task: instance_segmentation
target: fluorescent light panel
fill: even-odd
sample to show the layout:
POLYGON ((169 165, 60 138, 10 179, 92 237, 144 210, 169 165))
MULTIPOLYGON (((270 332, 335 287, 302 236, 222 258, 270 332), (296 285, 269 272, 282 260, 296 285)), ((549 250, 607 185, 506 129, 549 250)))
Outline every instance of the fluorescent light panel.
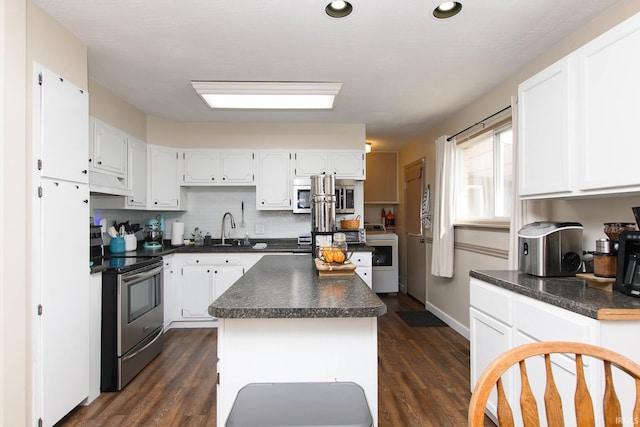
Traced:
POLYGON ((292 82, 225 82, 191 81, 193 88, 211 108, 220 109, 333 109, 335 101, 335 97, 341 88, 342 83, 292 82))

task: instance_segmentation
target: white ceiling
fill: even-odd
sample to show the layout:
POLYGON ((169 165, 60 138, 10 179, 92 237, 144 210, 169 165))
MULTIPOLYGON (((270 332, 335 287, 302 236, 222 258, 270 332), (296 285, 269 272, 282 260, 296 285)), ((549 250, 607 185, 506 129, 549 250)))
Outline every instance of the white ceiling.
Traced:
POLYGON ((89 77, 147 114, 180 121, 253 122, 365 123, 368 138, 379 149, 394 149, 406 143, 438 122, 488 91, 535 57, 613 4, 616 0, 462 0, 463 12, 448 20, 437 20, 430 14, 439 0, 404 0, 395 2, 375 0, 350 0, 355 10, 347 18, 332 19, 323 12, 328 0, 32 0, 88 46, 89 77), (333 111, 302 112, 298 111, 261 112, 215 111, 208 109, 191 87, 190 80, 274 81, 312 81, 343 82, 343 87, 333 111))

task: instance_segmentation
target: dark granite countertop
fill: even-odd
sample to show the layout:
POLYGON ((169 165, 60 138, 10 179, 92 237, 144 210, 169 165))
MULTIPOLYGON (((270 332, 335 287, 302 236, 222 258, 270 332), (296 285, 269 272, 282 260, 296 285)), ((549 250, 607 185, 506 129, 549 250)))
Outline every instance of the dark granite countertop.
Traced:
POLYGON ((472 277, 497 286, 535 299, 591 318, 603 320, 635 320, 640 319, 640 298, 631 297, 615 291, 611 292, 593 288, 588 286, 585 280, 574 277, 550 277, 544 278, 523 274, 518 271, 508 270, 486 270, 482 271, 472 270, 468 273, 472 277))
POLYGON ((296 256, 276 255, 266 255, 240 278, 221 296, 210 305, 208 311, 213 316, 221 318, 322 318, 377 317, 386 313, 386 306, 378 297, 357 275, 324 277, 319 277, 309 254, 296 256))

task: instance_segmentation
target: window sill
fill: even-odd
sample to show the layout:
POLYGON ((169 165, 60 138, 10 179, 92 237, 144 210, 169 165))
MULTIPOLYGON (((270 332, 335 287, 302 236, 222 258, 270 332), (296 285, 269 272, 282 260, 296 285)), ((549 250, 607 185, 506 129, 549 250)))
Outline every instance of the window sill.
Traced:
POLYGON ((472 229, 495 230, 510 230, 510 221, 461 221, 454 224, 454 228, 467 229, 472 229))

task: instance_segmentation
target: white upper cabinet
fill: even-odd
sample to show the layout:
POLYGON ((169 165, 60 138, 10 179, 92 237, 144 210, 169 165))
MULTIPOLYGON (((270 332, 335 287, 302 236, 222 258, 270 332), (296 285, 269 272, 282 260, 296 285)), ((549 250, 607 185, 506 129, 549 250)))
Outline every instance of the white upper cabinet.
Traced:
POLYGON ((147 196, 147 208, 154 210, 178 210, 185 209, 182 191, 179 186, 178 151, 170 147, 147 145, 148 159, 148 163, 149 192, 147 196))
POLYGON ((365 168, 365 154, 363 150, 344 150, 330 152, 330 167, 329 172, 339 178, 366 179, 365 168))
POLYGON ((130 207, 142 208, 146 207, 147 201, 147 143, 130 136, 129 141, 129 155, 130 161, 129 176, 131 185, 132 195, 126 198, 126 204, 130 207))
POLYGON ((280 151, 272 150, 257 152, 258 164, 257 168, 256 197, 256 204, 257 210, 291 210, 291 200, 292 184, 290 174, 290 162, 291 154, 287 151, 280 151))
POLYGON ((90 149, 90 155, 89 162, 91 169, 97 172, 108 174, 123 178, 126 178, 128 169, 128 138, 127 134, 92 117, 91 119, 92 143, 90 149))
POLYGON ((40 126, 35 130, 34 139, 40 141, 39 166, 41 176, 82 183, 88 183, 88 135, 89 111, 88 94, 84 91, 51 71, 45 68, 35 64, 36 69, 40 69, 38 75, 40 91, 35 94, 37 98, 35 102, 40 104, 40 110, 34 113, 41 116, 33 118, 40 121, 40 126))
POLYGON ((330 174, 334 175, 339 178, 365 179, 365 158, 364 151, 360 150, 336 150, 334 151, 298 151, 294 153, 293 166, 293 172, 296 177, 309 177, 313 175, 330 174))
POLYGON ((518 132, 520 144, 519 149, 519 186, 520 196, 554 195, 569 194, 572 190, 572 170, 574 137, 571 99, 573 94, 572 85, 575 80, 574 71, 574 59, 565 58, 521 84, 518 91, 518 132))
POLYGON ((558 198, 633 193, 640 193, 640 174, 634 166, 624 167, 624 158, 634 159, 640 157, 640 146, 637 142, 635 124, 640 116, 640 57, 637 52, 640 41, 640 13, 612 29, 520 85, 519 90, 519 189, 521 198, 558 198))
POLYGON ((579 71, 577 108, 578 126, 577 139, 581 144, 577 154, 579 169, 578 182, 580 191, 602 193, 614 188, 616 192, 640 191, 640 172, 636 166, 625 166, 625 159, 640 159, 640 146, 637 126, 640 116, 640 13, 616 27, 582 48, 577 53, 578 67, 579 71), (615 166, 613 172, 609 165, 615 166))
POLYGON ((183 183, 188 184, 197 184, 210 185, 219 183, 220 179, 220 171, 219 169, 220 157, 218 152, 213 150, 185 150, 183 153, 184 168, 183 183))
POLYGON ((254 151, 213 150, 184 150, 183 155, 184 168, 183 181, 183 185, 254 185, 254 151))

